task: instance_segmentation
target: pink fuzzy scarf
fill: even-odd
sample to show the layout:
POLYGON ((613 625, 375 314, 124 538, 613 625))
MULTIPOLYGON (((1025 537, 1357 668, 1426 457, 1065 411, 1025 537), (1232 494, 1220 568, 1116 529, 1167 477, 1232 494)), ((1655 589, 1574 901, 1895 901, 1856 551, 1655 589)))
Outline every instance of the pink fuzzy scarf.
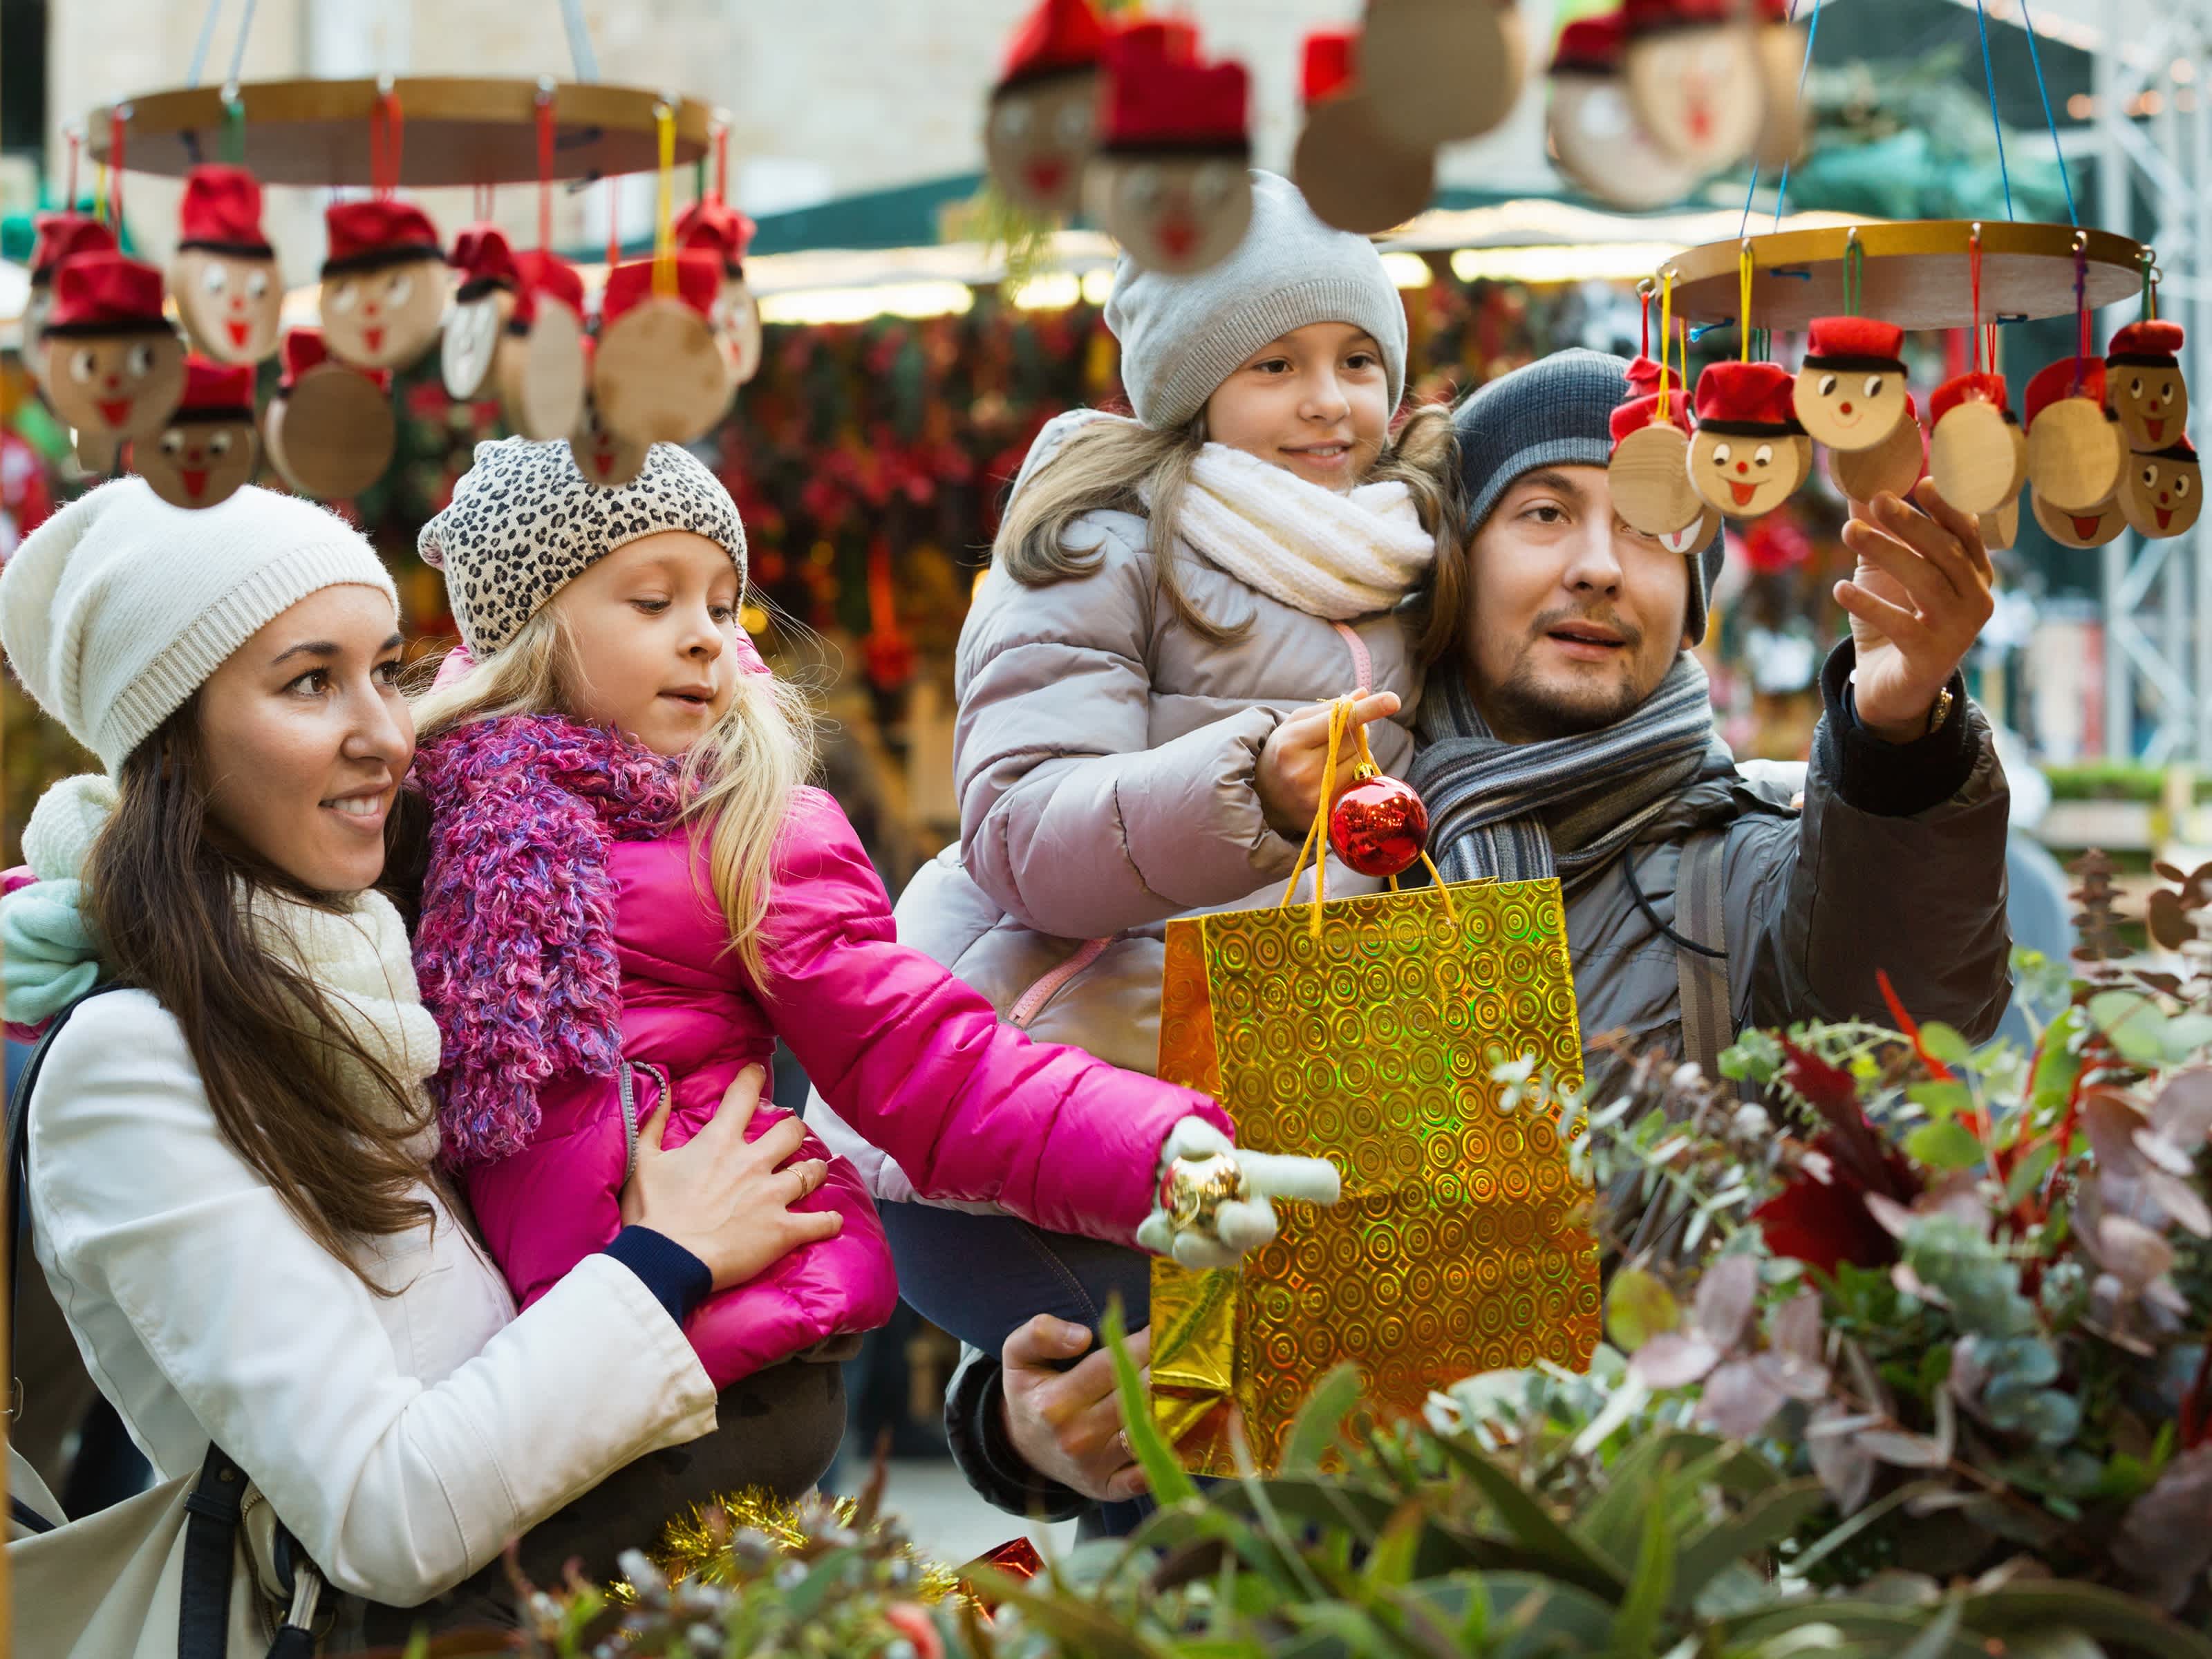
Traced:
POLYGON ((614 936, 616 895, 605 854, 611 842, 659 838, 677 823, 678 803, 675 766, 616 733, 551 715, 519 715, 469 723, 420 750, 412 772, 433 812, 429 861, 414 952, 422 996, 440 1026, 445 1061, 432 1086, 439 1103, 445 1158, 455 1165, 496 1160, 526 1147, 539 1124, 538 1087, 568 1070, 611 1074, 620 1060, 621 988, 614 936))

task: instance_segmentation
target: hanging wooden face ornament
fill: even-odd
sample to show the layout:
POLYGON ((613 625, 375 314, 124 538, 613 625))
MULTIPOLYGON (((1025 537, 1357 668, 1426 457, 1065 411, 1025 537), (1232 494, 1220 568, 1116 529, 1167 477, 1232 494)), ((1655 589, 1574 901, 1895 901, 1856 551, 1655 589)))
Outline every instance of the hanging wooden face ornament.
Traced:
POLYGON ((712 255, 689 252, 672 255, 665 263, 672 293, 655 293, 655 259, 644 259, 617 267, 611 274, 603 300, 600 331, 591 368, 591 387, 599 416, 612 431, 635 443, 690 443, 712 429, 726 410, 734 391, 728 362, 708 323, 720 279, 720 261, 712 255))
POLYGON ((1011 203, 1030 214, 1054 218, 1071 216, 1080 204, 1084 172, 1096 147, 1100 64, 1109 31, 1088 0, 1042 0, 1018 27, 988 103, 984 137, 985 160, 991 179, 1011 203))
POLYGON ((1625 0, 1624 71, 1631 104, 1643 125, 1662 149, 1702 174, 1725 169, 1748 154, 1765 117, 1765 76, 1753 27, 1732 0, 1625 0))
POLYGON ((133 441, 129 461, 132 471, 143 477, 159 498, 174 507, 194 510, 218 505, 251 479, 258 458, 253 399, 255 375, 252 364, 219 364, 195 356, 187 359, 185 388, 182 401, 158 435, 133 441))
POLYGON ((2114 334, 2106 358, 2107 400, 2132 451, 2157 452, 2185 438, 2189 398, 2178 357, 2186 340, 2180 324, 2153 318, 2124 326, 2114 334))
POLYGON ((1613 448, 1608 467, 1608 487, 1614 509, 1631 526, 1649 536, 1678 535, 1697 526, 1711 509, 1690 479, 1688 455, 1692 437, 1686 398, 1673 392, 1667 419, 1660 418, 1658 396, 1630 398, 1614 410, 1609 420, 1613 448))
POLYGON ((1110 38, 1106 51, 1105 121, 1100 147, 1085 174, 1085 204, 1091 215, 1141 268, 1177 276, 1194 273, 1218 263, 1237 246, 1252 214, 1247 125, 1249 89, 1245 70, 1237 63, 1201 64, 1189 45, 1187 31, 1150 21, 1131 27, 1110 38))
POLYGON ((252 173, 242 167, 208 164, 194 167, 186 178, 180 210, 181 237, 169 271, 169 286, 188 336, 203 356, 220 363, 258 363, 277 351, 283 289, 276 255, 261 227, 263 191, 252 173))
MULTIPOLYGON (((650 446, 625 438, 610 428, 600 418, 596 401, 588 392, 581 401, 577 426, 569 435, 570 452, 579 471, 587 483, 600 488, 619 488, 635 480, 643 468, 650 446)), ((587 369, 591 367, 593 341, 585 341, 585 359, 587 369)))
POLYGON ((733 387, 749 383, 758 372, 763 347, 758 304, 745 279, 743 259, 756 227, 750 218, 711 196, 694 203, 677 222, 674 233, 679 249, 712 256, 720 264, 720 281, 709 321, 728 362, 733 387))
POLYGON ((1792 410, 1792 380, 1788 371, 1772 362, 1718 362, 1709 366, 1699 375, 1696 392, 1697 431, 1689 450, 1689 477, 1699 496, 1726 516, 1741 519, 1756 518, 1775 508, 1800 486, 1809 474, 1813 446, 1792 410))
POLYGON ((2016 496, 2026 481, 2027 441, 2007 408, 2007 386, 2002 375, 1972 372, 1945 382, 1932 396, 1929 470, 1939 495, 1960 511, 1978 515, 1989 513, 2016 496))
POLYGON ((1885 492, 1905 499, 1927 471, 1927 445, 1914 400, 1908 392, 1905 400, 1904 416, 1881 443, 1864 450, 1827 452, 1828 471, 1836 489, 1850 501, 1870 502, 1885 492))
POLYGON ((1561 33, 1548 78, 1547 139, 1554 163, 1575 185, 1598 200, 1629 210, 1646 210, 1671 204, 1688 195, 1702 177, 1700 170, 1661 148, 1644 128, 1630 100, 1622 70, 1626 37, 1622 15, 1617 12, 1571 21, 1561 33))
POLYGON ((1434 153, 1430 149, 1409 149, 1382 132, 1374 118, 1371 102, 1355 76, 1358 32, 1340 28, 1313 31, 1302 41, 1300 76, 1305 120, 1293 156, 1292 176, 1309 207, 1324 223, 1359 234, 1379 234, 1425 209, 1435 193, 1434 153))
POLYGON ((467 228, 457 237, 451 259, 461 279, 441 339, 441 376, 448 395, 459 402, 475 401, 490 387, 499 345, 515 307, 520 277, 509 242, 496 225, 483 224, 467 228))
POLYGON ((2128 453, 2119 422, 2106 406, 2106 368, 2101 360, 2069 356, 2041 368, 2028 382, 2023 400, 2029 477, 2036 498, 2061 514, 2087 514, 2115 496, 2128 453))
POLYGON ((1869 450, 1882 443, 1905 416, 1907 393, 1902 329, 1869 317, 1816 319, 1811 325, 1808 348, 1793 386, 1793 408, 1797 419, 1814 439, 1836 451, 1869 450))
POLYGON ((185 346, 163 313, 161 272, 118 252, 89 252, 65 260, 54 275, 54 301, 41 336, 47 361, 46 382, 56 414, 92 443, 86 453, 111 453, 117 441, 149 436, 163 428, 184 395, 185 346))
POLYGON ((2201 512, 2203 490, 2198 457, 2185 438, 2156 453, 2132 454, 2124 472, 2117 499, 2128 526, 2147 538, 2165 538, 2185 535, 2194 526, 2201 512))
POLYGON ((576 269, 556 255, 540 249, 517 257, 520 286, 515 309, 501 337, 495 360, 495 379, 505 420, 516 432, 535 441, 550 441, 569 436, 580 417, 587 380, 586 340, 582 329, 584 286, 576 269))
POLYGON ((2086 511, 2071 512, 2058 508, 2045 500, 2039 489, 2031 489, 2030 496, 2034 520, 2047 535, 2062 546, 2079 550, 2100 547, 2115 539, 2130 527, 2117 497, 2096 504, 2086 511))
POLYGON ((21 357, 35 386, 44 393, 46 358, 42 344, 44 329, 54 302, 54 276, 64 261, 82 253, 117 252, 117 240, 106 223, 88 216, 70 211, 39 215, 21 328, 21 357))
POLYGON ((396 434, 388 371, 363 371, 330 357, 319 331, 293 328, 283 343, 283 375, 265 416, 265 443, 272 464, 294 492, 321 500, 345 500, 356 495, 382 477, 393 456, 396 434))
POLYGON ((438 339, 448 290, 447 270, 435 228, 419 209, 393 198, 333 204, 325 212, 330 253, 323 267, 320 303, 322 336, 330 355, 358 368, 404 368, 420 359, 438 339))
POLYGON ((1499 126, 1514 108, 1525 83, 1528 52, 1522 15, 1510 0, 1369 0, 1363 32, 1362 79, 1373 98, 1373 115, 1379 130, 1403 149, 1430 151, 1441 144, 1478 137, 1499 126))

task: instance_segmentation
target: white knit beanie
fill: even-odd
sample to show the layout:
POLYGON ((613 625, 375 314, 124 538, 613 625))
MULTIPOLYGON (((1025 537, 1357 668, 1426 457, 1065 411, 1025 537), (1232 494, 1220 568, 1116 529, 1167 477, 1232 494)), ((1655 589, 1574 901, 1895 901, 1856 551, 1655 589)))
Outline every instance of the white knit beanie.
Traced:
POLYGON ((0 647, 28 694, 111 772, 257 630, 301 599, 329 586, 361 585, 378 588, 398 611, 394 583, 368 541, 335 514, 307 500, 247 485, 218 506, 190 511, 165 505, 143 480, 133 476, 100 486, 64 507, 21 543, 0 569, 0 647))

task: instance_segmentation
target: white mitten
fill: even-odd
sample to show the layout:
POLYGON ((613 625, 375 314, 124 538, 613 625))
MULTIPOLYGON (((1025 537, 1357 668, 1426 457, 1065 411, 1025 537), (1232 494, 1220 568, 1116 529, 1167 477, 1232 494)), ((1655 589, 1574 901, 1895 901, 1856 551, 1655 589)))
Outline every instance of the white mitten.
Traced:
POLYGON ((1339 1174, 1326 1159, 1242 1151, 1209 1121, 1194 1115, 1177 1121, 1163 1146, 1156 1206, 1137 1231, 1139 1245, 1194 1270, 1233 1267, 1244 1253, 1274 1238, 1278 1225, 1271 1200, 1277 1197, 1332 1205, 1341 1196, 1339 1174))

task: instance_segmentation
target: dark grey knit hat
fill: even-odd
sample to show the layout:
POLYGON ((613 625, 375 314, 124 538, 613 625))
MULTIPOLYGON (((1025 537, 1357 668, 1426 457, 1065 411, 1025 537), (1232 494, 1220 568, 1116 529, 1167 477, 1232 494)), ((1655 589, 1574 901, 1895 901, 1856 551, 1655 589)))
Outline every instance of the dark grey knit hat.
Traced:
MULTIPOLYGON (((1461 403, 1454 415, 1465 501, 1464 532, 1469 538, 1481 527, 1502 495, 1520 477, 1542 466, 1608 465, 1612 452, 1610 416, 1627 394, 1625 359, 1578 347, 1559 352, 1487 382, 1461 403)), ((1722 568, 1725 538, 1718 532, 1702 550, 1686 556, 1691 578, 1686 630, 1693 638, 1703 638, 1710 592, 1722 568)))

